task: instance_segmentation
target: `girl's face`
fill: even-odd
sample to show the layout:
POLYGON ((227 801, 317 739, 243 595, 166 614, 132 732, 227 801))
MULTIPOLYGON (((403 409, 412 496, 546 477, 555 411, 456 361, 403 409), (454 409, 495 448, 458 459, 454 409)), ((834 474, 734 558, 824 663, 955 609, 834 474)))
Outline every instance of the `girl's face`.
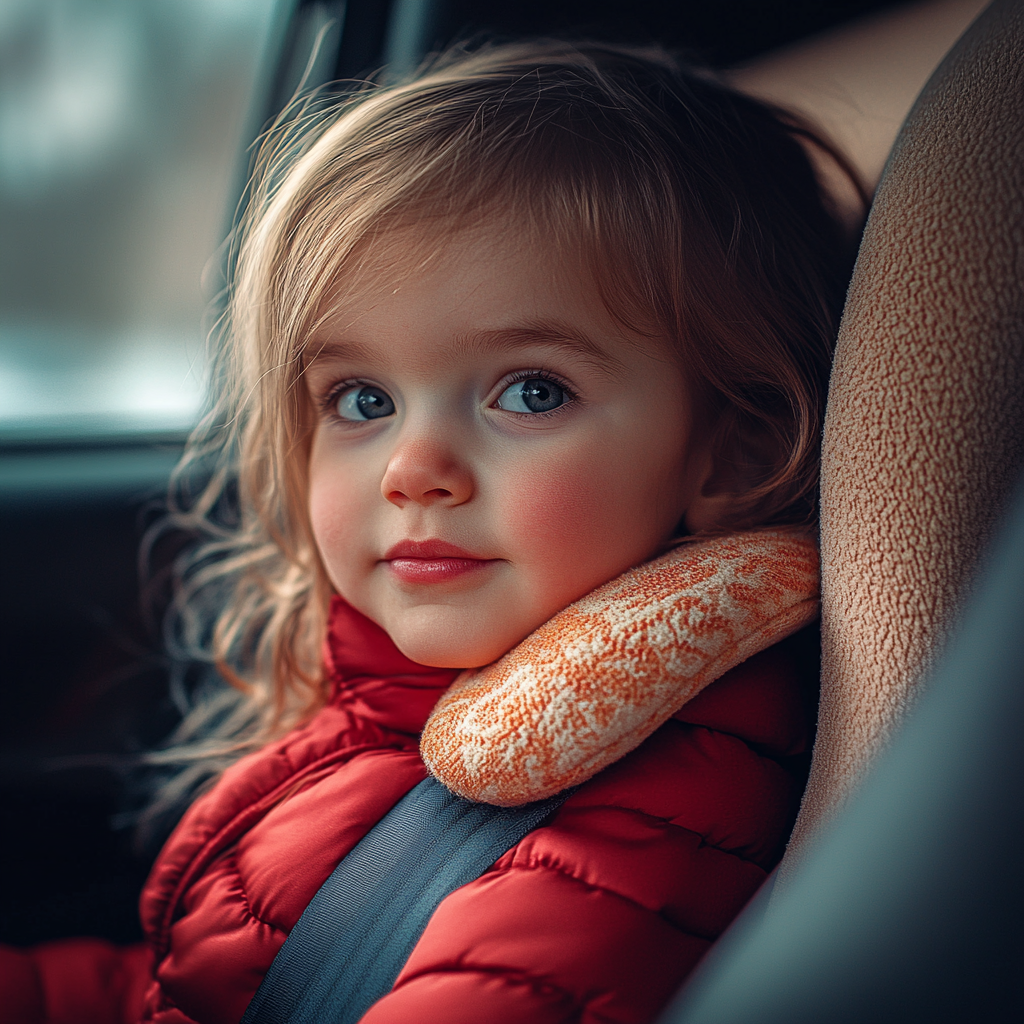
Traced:
MULTIPOLYGON (((492 224, 491 229, 461 233, 423 270, 400 272, 383 264, 365 273, 369 283, 310 340, 305 381, 318 416, 311 452, 309 505, 312 529, 330 579, 341 597, 385 629, 405 656, 425 665, 470 668, 493 662, 567 604, 659 551, 699 496, 710 461, 698 442, 685 378, 667 345, 631 334, 611 318, 587 274, 492 224)), ((403 240, 392 235, 389 253, 403 240)))

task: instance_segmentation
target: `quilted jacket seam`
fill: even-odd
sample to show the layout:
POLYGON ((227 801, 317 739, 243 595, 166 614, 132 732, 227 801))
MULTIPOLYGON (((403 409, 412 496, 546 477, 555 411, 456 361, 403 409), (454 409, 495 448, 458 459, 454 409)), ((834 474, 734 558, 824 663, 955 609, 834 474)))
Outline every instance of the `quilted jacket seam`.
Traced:
POLYGON ((287 937, 290 933, 288 930, 255 914, 246 886, 243 881, 241 870, 237 860, 237 845, 226 851, 227 863, 230 867, 233 875, 238 883, 237 888, 245 915, 253 921, 287 937))
MULTIPOLYGON (((708 847, 729 856, 767 872, 761 863, 731 849, 722 846, 708 840, 705 834, 684 824, 680 824, 677 819, 668 818, 650 813, 637 808, 613 804, 588 804, 580 806, 567 805, 565 810, 582 812, 594 810, 613 810, 634 815, 698 837, 702 847, 708 847)), ((553 826, 557 824, 557 817, 550 822, 553 826)))
POLYGON ((593 892, 597 892, 622 901, 645 913, 659 918, 679 933, 705 941, 713 942, 718 936, 712 936, 688 929, 670 918, 661 910, 653 909, 628 895, 594 882, 579 877, 562 866, 549 864, 535 864, 531 865, 513 865, 501 872, 506 874, 515 871, 547 871, 561 876, 593 892))
POLYGON ((511 970, 506 967, 469 964, 465 965, 453 964, 444 966, 438 965, 425 968, 407 976, 391 991, 397 991, 413 981, 427 977, 441 975, 454 975, 463 976, 472 974, 497 978, 504 983, 526 986, 542 998, 550 999, 550 994, 556 994, 570 1004, 572 1012, 566 1021, 577 1021, 581 1018, 585 1004, 565 987, 525 969, 515 969, 511 970))

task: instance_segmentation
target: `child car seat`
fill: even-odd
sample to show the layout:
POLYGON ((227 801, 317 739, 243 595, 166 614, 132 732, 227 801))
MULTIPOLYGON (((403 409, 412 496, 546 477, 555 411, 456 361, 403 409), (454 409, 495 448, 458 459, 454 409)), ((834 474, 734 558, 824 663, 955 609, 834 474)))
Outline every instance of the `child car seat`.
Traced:
POLYGON ((767 913, 752 907, 722 941, 665 1018, 665 1023, 1017 1020, 1024 888, 1015 858, 1024 822, 1020 793, 1024 770, 1019 733, 1024 713, 1020 623, 1024 618, 1024 488, 1004 524, 1024 458, 1024 3, 998 0, 977 19, 933 76, 901 131, 871 212, 843 319, 826 418, 822 486, 823 672, 819 730, 811 777, 796 830, 767 913), (1004 535, 979 576, 983 552, 1002 523, 1004 535), (904 727, 926 679, 934 680, 904 727))
POLYGON ((791 854, 817 826, 833 817, 877 753, 885 747, 946 643, 983 552, 1005 512, 1024 454, 1024 6, 1000 0, 978 18, 933 76, 901 131, 873 205, 845 309, 832 376, 823 447, 821 518, 823 578, 823 667, 818 739, 810 779, 791 854))

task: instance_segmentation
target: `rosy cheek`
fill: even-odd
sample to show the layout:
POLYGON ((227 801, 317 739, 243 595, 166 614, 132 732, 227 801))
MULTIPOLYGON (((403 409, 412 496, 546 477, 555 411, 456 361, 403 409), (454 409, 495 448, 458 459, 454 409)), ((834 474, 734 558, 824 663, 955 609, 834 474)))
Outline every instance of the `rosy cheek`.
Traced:
POLYGON ((566 538, 583 533, 591 533, 598 510, 594 494, 587 481, 564 476, 538 485, 526 492, 522 492, 510 503, 506 530, 519 543, 538 544, 542 539, 550 546, 557 546, 566 538))
POLYGON ((508 490, 504 504, 504 531, 508 537, 540 559, 551 558, 556 563, 570 562, 575 563, 600 561, 605 553, 594 548, 611 540, 624 524, 615 481, 610 478, 607 467, 597 460, 559 457, 547 465, 542 462, 532 464, 528 473, 519 476, 520 486, 508 490))
POLYGON ((341 557, 341 553, 349 549, 352 531, 358 520, 351 505, 351 489, 342 485, 335 475, 324 475, 318 478, 315 473, 311 473, 309 512, 312 531, 323 558, 329 569, 334 570, 341 557))

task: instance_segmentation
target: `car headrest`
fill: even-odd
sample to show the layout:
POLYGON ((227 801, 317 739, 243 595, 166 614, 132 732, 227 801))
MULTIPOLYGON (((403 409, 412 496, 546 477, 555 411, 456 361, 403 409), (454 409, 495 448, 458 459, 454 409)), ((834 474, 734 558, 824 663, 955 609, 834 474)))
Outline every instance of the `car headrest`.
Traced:
POLYGON ((836 814, 918 695, 919 685, 940 654, 972 583, 978 560, 1002 515, 1024 461, 1024 3, 998 0, 974 22, 930 79, 898 136, 868 220, 840 331, 824 431, 821 502, 823 667, 819 727, 811 776, 784 871, 809 835, 836 814))

